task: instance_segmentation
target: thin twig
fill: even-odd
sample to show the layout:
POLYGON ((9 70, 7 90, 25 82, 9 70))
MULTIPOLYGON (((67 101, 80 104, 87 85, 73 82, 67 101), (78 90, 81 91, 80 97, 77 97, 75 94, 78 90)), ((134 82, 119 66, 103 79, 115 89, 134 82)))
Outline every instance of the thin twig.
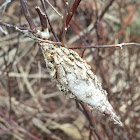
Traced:
POLYGON ((101 21, 105 14, 108 10, 111 5, 112 5, 115 0, 110 0, 110 1, 105 8, 99 17, 99 21, 101 21))
POLYGON ((67 9, 67 4, 65 2, 65 12, 63 18, 63 24, 62 31, 61 40, 62 44, 64 44, 66 32, 67 28, 66 27, 66 23, 67 9))
POLYGON ((9 119, 4 113, 0 111, 0 116, 4 118, 10 125, 16 127, 18 131, 20 131, 29 136, 31 139, 36 140, 40 140, 38 137, 33 135, 33 134, 26 130, 22 127, 20 125, 19 126, 17 122, 11 119, 10 121, 9 119))
POLYGON ((7 5, 12 1, 10 0, 5 0, 5 2, 4 3, 0 5, 0 11, 1 9, 2 11, 2 17, 4 15, 7 5), (3 9, 4 10, 2 10, 2 9, 3 9))
POLYGON ((95 17, 96 21, 94 25, 96 33, 97 43, 98 44, 100 44, 100 40, 99 29, 98 31, 99 28, 98 23, 99 25, 99 21, 98 12, 99 14, 97 4, 97 0, 94 0, 95 4, 95 9, 96 7, 95 13, 96 19, 95 17))
POLYGON ((46 0, 46 1, 55 12, 62 18, 64 17, 53 7, 53 5, 48 1, 50 0, 46 0))
POLYGON ((113 39, 108 42, 108 44, 112 44, 115 40, 117 38, 121 35, 126 28, 128 26, 129 26, 131 20, 132 22, 133 16, 135 16, 135 14, 140 6, 140 3, 138 4, 131 10, 131 14, 129 16, 127 20, 120 30, 118 32, 113 38, 113 39))
POLYGON ((41 10, 39 6, 36 6, 35 8, 40 18, 41 25, 43 29, 46 29, 47 27, 47 23, 46 16, 41 10))
POLYGON ((21 5, 24 15, 28 22, 30 27, 33 31, 37 32, 35 25, 31 16, 27 7, 26 2, 25 0, 20 0, 21 5))
POLYGON ((76 47, 68 48, 71 49, 80 49, 93 48, 111 48, 120 47, 122 49, 123 46, 131 46, 129 45, 134 46, 140 46, 140 43, 136 43, 132 42, 133 43, 123 43, 119 44, 107 45, 102 45, 88 46, 76 47))
POLYGON ((49 40, 45 40, 38 38, 33 38, 32 36, 32 39, 46 43, 49 43, 50 44, 63 46, 61 42, 54 42, 49 40))
POLYGON ((57 42, 60 42, 53 28, 47 13, 46 11, 47 11, 44 0, 40 0, 42 4, 44 11, 45 14, 47 19, 50 26, 50 28, 57 42))
POLYGON ((61 42, 56 42, 48 40, 44 40, 40 38, 39 38, 29 35, 29 32, 34 33, 34 31, 23 27, 18 27, 10 24, 4 23, 3 24, 0 20, 0 25, 5 26, 9 28, 12 28, 18 31, 23 34, 25 35, 23 36, 26 36, 35 40, 38 41, 46 43, 49 43, 55 45, 59 45, 63 46, 61 42))
POLYGON ((11 117, 12 107, 12 103, 11 99, 12 95, 11 83, 10 80, 9 73, 7 72, 8 86, 9 100, 9 118, 11 121, 11 117))
POLYGON ((75 0, 75 1, 72 7, 71 11, 69 11, 69 12, 66 19, 66 27, 67 29, 69 24, 71 20, 71 19, 76 11, 81 1, 82 0, 75 0))
POLYGON ((0 25, 10 28, 12 28, 16 30, 18 29, 23 31, 27 31, 32 33, 36 33, 37 32, 31 29, 28 29, 24 27, 21 27, 9 24, 5 23, 4 23, 0 21, 0 25))
POLYGON ((103 138, 98 131, 95 123, 94 122, 93 117, 87 106, 88 105, 83 104, 85 103, 80 103, 82 107, 84 110, 84 112, 87 118, 88 119, 91 126, 92 127, 94 128, 92 129, 93 131, 96 135, 99 140, 105 140, 103 138))
MULTIPOLYGON (((107 5, 100 15, 101 16, 97 17, 97 12, 96 15, 96 20, 92 29, 97 28, 99 23, 103 18, 105 14, 113 3, 114 1, 115 0, 111 0, 107 5)), ((95 2, 95 4, 96 4, 96 3, 95 2)))

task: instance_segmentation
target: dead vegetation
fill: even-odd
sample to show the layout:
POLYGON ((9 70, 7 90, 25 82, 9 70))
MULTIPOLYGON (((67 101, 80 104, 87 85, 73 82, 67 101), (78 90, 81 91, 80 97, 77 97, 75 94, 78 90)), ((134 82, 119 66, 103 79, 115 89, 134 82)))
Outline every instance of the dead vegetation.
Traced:
MULTIPOLYGON (((50 140, 72 140, 76 139, 85 140, 99 139, 116 140, 120 139, 129 140, 138 140, 140 136, 139 132, 140 128, 140 118, 139 120, 140 111, 140 47, 133 44, 120 47, 115 47, 111 44, 116 44, 133 42, 140 43, 140 1, 136 0, 110 0, 106 1, 86 0, 81 1, 72 19, 64 17, 66 11, 71 11, 74 0, 68 1, 69 5, 66 4, 64 0, 52 0, 50 2, 55 9, 59 12, 59 14, 54 11, 50 5, 46 2, 47 12, 54 30, 58 37, 66 47, 72 48, 77 47, 82 49, 75 49, 91 66, 93 71, 98 77, 102 83, 103 88, 107 90, 109 100, 123 123, 123 127, 116 126, 105 117, 97 114, 93 110, 92 117, 89 113, 83 106, 76 102, 63 96, 61 92, 57 89, 56 84, 50 77, 46 69, 43 56, 37 44, 34 40, 27 37, 16 31, 12 28, 7 28, 3 26, 0 26, 0 139, 4 140, 15 139, 41 140, 45 139, 50 140), (65 25, 62 16, 67 20, 65 25), (107 48, 102 45, 111 46, 107 48), (65 35, 65 28, 68 28, 65 35)), ((14 0, 12 2, 3 0, 0 3, 0 21, 14 25, 30 29, 21 9, 20 1, 14 0)), ((37 29, 41 29, 41 25, 39 17, 35 9, 35 6, 41 6, 40 1, 28 1, 27 5, 37 29)), ((52 32, 50 35, 50 40, 55 41, 52 32)))

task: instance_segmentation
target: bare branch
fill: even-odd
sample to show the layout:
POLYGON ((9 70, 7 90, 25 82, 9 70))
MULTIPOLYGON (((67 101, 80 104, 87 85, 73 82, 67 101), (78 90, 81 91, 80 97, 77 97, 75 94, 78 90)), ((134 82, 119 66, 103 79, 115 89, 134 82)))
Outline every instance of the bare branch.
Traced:
POLYGON ((4 24, 1 20, 0 23, 0 25, 10 28, 12 28, 16 30, 20 30, 25 31, 25 30, 32 33, 36 33, 36 31, 30 29, 24 28, 26 27, 21 27, 9 24, 5 23, 4 24))
POLYGON ((35 8, 40 18, 41 25, 43 29, 46 29, 47 27, 47 23, 46 16, 41 10, 39 6, 36 6, 35 8))
POLYGON ((44 40, 40 38, 39 38, 29 35, 29 32, 34 33, 35 33, 35 32, 29 29, 22 27, 15 26, 10 24, 4 23, 3 24, 0 20, 0 25, 5 26, 9 28, 12 28, 20 32, 20 33, 25 34, 23 35, 33 39, 37 41, 39 41, 52 44, 55 45, 61 45, 62 47, 62 43, 60 42, 56 42, 48 40, 44 39, 46 40, 44 40))
POLYGON ((111 48, 120 47, 122 49, 123 46, 140 46, 140 43, 136 43, 132 42, 133 43, 123 43, 119 44, 107 45, 102 45, 88 46, 76 47, 68 48, 71 49, 83 49, 90 48, 88 49, 93 48, 111 48))
POLYGON ((98 131, 95 123, 94 122, 93 116, 92 115, 88 108, 84 103, 80 103, 83 109, 84 109, 84 113, 89 121, 90 125, 93 129, 92 130, 95 134, 99 140, 105 140, 103 138, 98 131))
POLYGON ((62 18, 64 17, 53 7, 53 5, 48 1, 50 0, 46 0, 46 1, 55 12, 62 18))
POLYGON ((71 19, 76 11, 81 1, 82 0, 75 0, 75 1, 70 12, 68 14, 66 20, 66 28, 67 28, 71 20, 71 19))
POLYGON ((36 32, 37 32, 35 25, 31 16, 27 7, 26 2, 25 0, 20 0, 21 5, 24 15, 27 20, 29 24, 30 28, 36 32))
POLYGON ((44 11, 45 14, 49 24, 52 32, 57 42, 60 42, 51 24, 50 20, 46 11, 47 11, 46 8, 44 0, 41 0, 41 1, 44 11))
POLYGON ((5 12, 5 10, 7 6, 11 1, 12 0, 6 0, 0 7, 0 9, 3 9, 2 14, 2 16, 5 12))

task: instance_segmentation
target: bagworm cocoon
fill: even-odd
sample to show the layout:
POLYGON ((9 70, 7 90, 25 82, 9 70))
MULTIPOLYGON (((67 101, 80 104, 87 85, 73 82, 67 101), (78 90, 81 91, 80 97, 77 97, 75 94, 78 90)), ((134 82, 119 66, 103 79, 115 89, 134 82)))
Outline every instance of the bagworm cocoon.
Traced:
POLYGON ((67 95, 71 98, 74 97, 79 100, 87 104, 90 108, 98 111, 104 114, 105 114, 109 115, 111 120, 112 120, 117 124, 121 126, 122 124, 121 122, 115 113, 112 107, 107 98, 107 93, 106 91, 102 89, 101 83, 99 83, 96 74, 95 76, 91 70, 91 67, 74 51, 58 45, 54 45, 46 43, 39 43, 40 46, 42 50, 48 71, 51 76, 54 80, 56 80, 58 88, 66 95, 67 95))

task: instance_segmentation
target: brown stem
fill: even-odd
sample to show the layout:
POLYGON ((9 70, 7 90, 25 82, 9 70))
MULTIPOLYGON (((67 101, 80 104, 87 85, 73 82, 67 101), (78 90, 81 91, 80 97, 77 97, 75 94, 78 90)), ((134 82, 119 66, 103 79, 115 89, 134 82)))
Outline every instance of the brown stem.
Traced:
POLYGON ((140 6, 140 3, 138 4, 131 10, 131 14, 129 15, 127 20, 120 30, 118 32, 113 38, 113 39, 108 42, 108 44, 112 44, 115 40, 117 38, 121 35, 126 28, 128 25, 129 27, 129 25, 133 18, 134 15, 135 17, 135 14, 140 6))
POLYGON ((60 42, 53 28, 47 13, 46 10, 46 8, 44 0, 40 0, 42 4, 44 11, 45 14, 47 19, 50 26, 50 28, 57 42, 60 42))
POLYGON ((72 8, 68 14, 66 20, 66 28, 67 28, 71 20, 71 19, 73 16, 79 5, 81 1, 82 0, 75 0, 74 4, 73 4, 72 8))
POLYGON ((66 27, 66 19, 67 15, 66 17, 67 13, 67 4, 65 2, 65 12, 63 18, 63 24, 62 31, 61 40, 62 44, 64 44, 66 32, 67 28, 66 27))
POLYGON ((0 21, 0 25, 10 28, 12 28, 16 30, 19 29, 25 31, 23 30, 27 30, 27 31, 32 33, 36 33, 36 31, 34 30, 28 29, 24 27, 21 27, 9 24, 5 23, 4 23, 0 21))
POLYGON ((84 110, 84 112, 86 116, 89 121, 90 125, 93 129, 92 128, 93 131, 96 135, 99 140, 104 140, 104 138, 102 137, 97 129, 96 124, 94 122, 93 117, 86 104, 82 103, 80 103, 82 107, 84 110))
MULTIPOLYGON (((110 0, 110 2, 107 5, 98 18, 98 16, 96 12, 96 20, 93 28, 93 30, 94 28, 97 28, 97 30, 98 30, 98 25, 99 23, 103 18, 105 14, 108 11, 109 7, 113 4, 114 0, 110 0)), ((96 31, 98 37, 98 31, 96 31)), ((97 4, 95 3, 95 4, 97 4)), ((96 6, 96 5, 95 5, 96 6)))
POLYGON ((108 10, 111 5, 113 4, 114 0, 110 0, 110 1, 105 8, 99 17, 99 21, 101 21, 105 14, 108 10))
POLYGON ((30 27, 33 31, 37 32, 35 25, 31 16, 27 7, 26 1, 24 0, 20 0, 21 5, 23 13, 24 13, 24 15, 28 22, 30 27))
POLYGON ((43 29, 46 29, 47 27, 47 22, 45 14, 41 11, 40 7, 36 6, 35 8, 40 18, 41 25, 43 29))
POLYGON ((93 48, 98 48, 96 49, 101 48, 112 48, 119 47, 119 46, 105 45, 98 45, 94 46, 84 46, 72 47, 68 49, 85 49, 90 48, 88 49, 93 48))

